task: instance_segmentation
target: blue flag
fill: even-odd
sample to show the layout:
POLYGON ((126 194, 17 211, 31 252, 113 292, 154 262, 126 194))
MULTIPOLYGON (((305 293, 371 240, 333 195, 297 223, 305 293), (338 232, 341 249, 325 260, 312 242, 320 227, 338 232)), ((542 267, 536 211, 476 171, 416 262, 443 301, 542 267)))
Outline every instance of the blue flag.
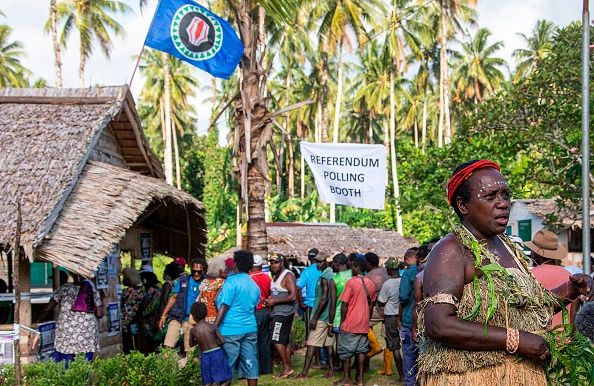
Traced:
POLYGON ((244 48, 239 38, 229 23, 202 6, 191 0, 160 0, 145 41, 145 45, 172 55, 207 72, 216 77, 227 79, 232 75, 240 61, 244 48))

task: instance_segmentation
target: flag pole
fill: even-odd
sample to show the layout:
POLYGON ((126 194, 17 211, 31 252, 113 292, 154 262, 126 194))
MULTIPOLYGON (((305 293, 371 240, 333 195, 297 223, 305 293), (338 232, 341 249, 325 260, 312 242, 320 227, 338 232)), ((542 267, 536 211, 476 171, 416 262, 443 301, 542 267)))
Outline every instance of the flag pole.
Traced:
POLYGON ((134 77, 143 53, 145 48, 145 46, 143 43, 142 48, 139 54, 135 65, 133 71, 132 75, 128 84, 128 87, 131 88, 131 85, 133 81, 134 77))

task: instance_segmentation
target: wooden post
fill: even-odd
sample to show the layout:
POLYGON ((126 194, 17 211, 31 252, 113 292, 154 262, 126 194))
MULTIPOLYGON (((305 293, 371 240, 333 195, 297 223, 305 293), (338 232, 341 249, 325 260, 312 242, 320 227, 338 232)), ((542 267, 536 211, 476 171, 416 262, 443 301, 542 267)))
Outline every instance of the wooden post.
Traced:
POLYGON ((16 332, 14 343, 15 369, 15 386, 21 386, 21 365, 20 334, 20 309, 21 295, 19 281, 20 246, 21 228, 22 219, 21 214, 21 207, 20 202, 17 202, 17 225, 14 249, 14 270, 13 274, 14 278, 15 294, 14 319, 14 329, 16 332))

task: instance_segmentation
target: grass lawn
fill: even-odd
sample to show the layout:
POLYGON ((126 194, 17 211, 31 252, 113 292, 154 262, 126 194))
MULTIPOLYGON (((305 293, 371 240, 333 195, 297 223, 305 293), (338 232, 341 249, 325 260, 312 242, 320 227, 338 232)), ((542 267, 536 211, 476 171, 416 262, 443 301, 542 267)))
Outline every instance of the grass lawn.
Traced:
MULTIPOLYGON (((283 379, 273 379, 271 375, 264 375, 259 378, 258 384, 264 386, 281 386, 286 385, 297 386, 304 385, 302 386, 332 385, 332 381, 342 379, 343 373, 335 372, 336 378, 333 380, 324 378, 328 371, 319 369, 310 369, 309 374, 309 378, 305 380, 295 380, 294 377, 283 379)), ((371 359, 370 364, 371 369, 369 373, 364 374, 364 385, 370 385, 385 386, 397 379, 397 371, 393 362, 392 369, 393 375, 389 377, 376 374, 377 371, 382 370, 383 366, 383 353, 380 353, 371 359)), ((295 377, 302 371, 305 358, 305 348, 298 351, 292 356, 291 361, 292 366, 295 371, 295 377)), ((380 333, 381 327, 380 323, 373 329, 383 349, 386 347, 385 342, 380 333)), ((282 362, 275 360, 274 367, 274 374, 279 374, 282 370, 282 362)), ((354 378, 355 374, 355 370, 351 370, 351 377, 354 378)), ((352 364, 354 359, 350 359, 352 364)))

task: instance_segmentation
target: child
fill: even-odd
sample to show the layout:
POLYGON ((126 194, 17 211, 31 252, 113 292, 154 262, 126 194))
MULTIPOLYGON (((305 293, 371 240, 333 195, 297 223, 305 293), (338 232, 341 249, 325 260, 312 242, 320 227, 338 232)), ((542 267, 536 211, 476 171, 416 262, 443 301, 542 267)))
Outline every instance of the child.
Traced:
POLYGON ((233 374, 230 368, 225 354, 220 345, 224 343, 224 339, 216 326, 208 323, 204 320, 207 314, 207 308, 205 304, 200 302, 196 302, 191 307, 191 314, 193 318, 197 323, 190 331, 190 346, 194 347, 197 343, 202 352, 201 361, 201 371, 203 384, 207 386, 221 383, 221 385, 229 385, 232 379, 233 374))

